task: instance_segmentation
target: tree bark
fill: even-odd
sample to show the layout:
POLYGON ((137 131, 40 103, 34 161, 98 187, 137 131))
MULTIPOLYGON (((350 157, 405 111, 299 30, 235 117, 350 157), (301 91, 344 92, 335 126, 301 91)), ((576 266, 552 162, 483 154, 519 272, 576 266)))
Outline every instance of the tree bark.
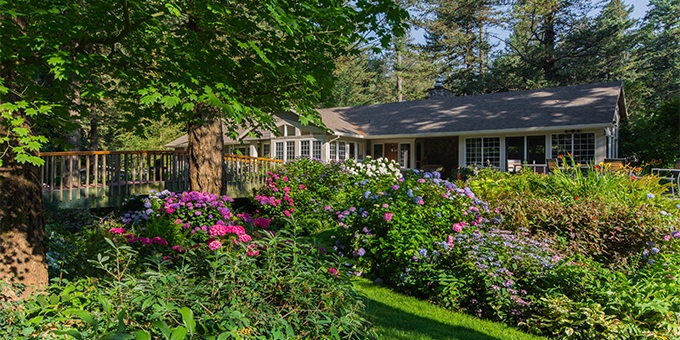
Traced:
MULTIPOLYGON (((39 167, 27 163, 23 164, 16 162, 14 154, 10 151, 2 157, 3 165, 0 169, 0 280, 18 287, 22 286, 26 289, 17 293, 3 286, 0 290, 0 299, 13 299, 25 297, 36 289, 40 289, 48 283, 48 274, 45 260, 44 227, 42 188, 39 167)), ((0 126, 0 133, 4 133, 4 127, 0 126)))
POLYGON ((223 149, 224 145, 221 119, 212 114, 205 107, 198 105, 195 114, 198 119, 188 125, 188 153, 190 173, 189 174, 189 190, 194 191, 205 192, 220 195, 223 193, 222 183, 223 173, 223 149))

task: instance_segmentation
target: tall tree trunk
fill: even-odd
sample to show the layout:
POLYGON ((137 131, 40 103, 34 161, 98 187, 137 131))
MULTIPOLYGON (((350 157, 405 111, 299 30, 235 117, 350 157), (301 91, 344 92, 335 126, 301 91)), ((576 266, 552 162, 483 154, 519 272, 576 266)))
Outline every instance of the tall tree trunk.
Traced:
POLYGON ((397 90, 398 102, 403 102, 403 84, 402 73, 403 69, 402 60, 402 55, 401 50, 397 50, 397 62, 398 66, 397 79, 397 90))
MULTIPOLYGON (((47 266, 45 262, 44 225, 42 191, 39 167, 27 163, 21 164, 15 160, 15 155, 10 151, 2 157, 3 165, 0 169, 0 280, 13 285, 23 285, 26 289, 18 295, 6 287, 0 290, 0 299, 13 299, 26 296, 36 289, 44 287, 48 282, 47 266)), ((4 127, 0 124, 0 134, 5 134, 4 127)))
POLYGON ((90 146, 89 150, 94 151, 99 150, 99 135, 98 130, 99 126, 99 122, 97 110, 97 103, 92 103, 90 107, 90 146))
POLYGON ((544 20, 544 29, 542 42, 545 55, 542 67, 546 80, 553 82, 556 78, 556 73, 555 66, 557 57, 556 56, 556 43, 555 20, 555 13, 549 13, 544 20))
POLYGON ((190 171, 189 182, 189 190, 193 191, 206 192, 219 195, 223 193, 222 187, 223 169, 223 149, 224 145, 221 119, 215 116, 201 106, 197 106, 195 115, 198 119, 188 125, 188 154, 190 171))

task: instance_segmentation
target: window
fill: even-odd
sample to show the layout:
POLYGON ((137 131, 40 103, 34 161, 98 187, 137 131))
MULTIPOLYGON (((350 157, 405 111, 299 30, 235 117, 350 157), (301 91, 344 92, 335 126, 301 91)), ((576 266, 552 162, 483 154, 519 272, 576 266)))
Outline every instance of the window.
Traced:
POLYGON ((355 147, 355 143, 348 143, 349 158, 352 159, 356 159, 355 147))
POLYGON ((410 147, 411 145, 407 143, 401 143, 400 146, 399 163, 401 167, 410 168, 410 147))
POLYGON ((381 144, 374 144, 373 147, 373 159, 377 159, 383 157, 383 145, 381 144))
POLYGON ((322 142, 320 141, 314 140, 313 143, 313 147, 312 154, 313 158, 317 159, 321 159, 322 157, 322 142))
POLYGON ((339 160, 345 160, 346 158, 346 143, 344 142, 338 142, 339 160))
POLYGON ((300 141, 300 153, 301 157, 304 157, 309 158, 310 156, 310 141, 300 141))
POLYGON ((331 142, 330 144, 329 142, 330 152, 330 160, 336 160, 337 158, 337 142, 331 142))
POLYGON ((594 161, 595 151, 595 133, 566 133, 564 134, 553 134, 551 140, 552 154, 551 158, 557 158, 561 156, 565 156, 572 155, 576 163, 586 164, 594 161))
POLYGON ((485 137, 483 138, 466 138, 465 147, 466 165, 492 166, 496 167, 500 167, 500 137, 485 137))
POLYGON ((295 141, 287 141, 286 144, 286 160, 291 160, 295 159, 296 154, 295 151, 295 141))
POLYGON ((270 144, 268 143, 262 145, 262 157, 271 157, 270 144))
POLYGON ((283 160, 284 158, 284 142, 276 142, 275 145, 275 158, 278 159, 283 160))

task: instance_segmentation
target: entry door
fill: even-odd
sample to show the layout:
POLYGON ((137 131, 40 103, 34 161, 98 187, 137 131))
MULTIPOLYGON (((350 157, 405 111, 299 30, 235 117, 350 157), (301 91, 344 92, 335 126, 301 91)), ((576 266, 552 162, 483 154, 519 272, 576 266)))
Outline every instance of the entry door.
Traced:
POLYGON ((545 136, 527 136, 527 155, 528 157, 527 161, 528 163, 545 164, 546 162, 546 140, 545 136))
POLYGON ((385 158, 397 162, 399 161, 398 143, 385 143, 385 158))
POLYGON ((505 137, 506 147, 506 159, 524 160, 525 156, 524 157, 525 152, 524 147, 524 137, 523 136, 519 137, 505 137))

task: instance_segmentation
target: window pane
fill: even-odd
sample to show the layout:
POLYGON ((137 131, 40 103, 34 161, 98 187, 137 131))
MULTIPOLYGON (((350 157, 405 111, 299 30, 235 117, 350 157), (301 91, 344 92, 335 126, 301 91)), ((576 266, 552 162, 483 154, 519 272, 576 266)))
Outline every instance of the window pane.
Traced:
POLYGON ((338 142, 339 156, 339 160, 345 160, 346 158, 346 143, 344 142, 338 142))
POLYGON ((321 159, 322 158, 322 154, 321 149, 322 151, 322 145, 321 141, 319 141, 315 140, 314 142, 313 140, 313 158, 317 159, 321 159))
POLYGON ((336 142, 332 142, 329 144, 330 148, 330 159, 333 160, 337 160, 337 140, 336 142))
POLYGON ((375 159, 383 157, 383 145, 381 144, 376 144, 374 145, 373 146, 373 158, 375 159))
POLYGON ((270 144, 263 144, 262 157, 271 157, 270 150, 270 144))
POLYGON ((295 159, 295 154, 296 156, 295 149, 295 142, 293 141, 290 141, 286 142, 286 160, 291 160, 295 159))
POLYGON ((466 157, 465 159, 465 163, 467 166, 476 165, 483 165, 482 156, 482 138, 466 138, 465 153, 466 157))
POLYGON ((276 142, 275 145, 275 158, 278 159, 283 160, 284 158, 284 142, 276 142))
POLYGON ((500 167, 500 137, 491 137, 489 138, 483 138, 483 154, 484 166, 489 166, 500 167))
POLYGON ((301 141, 300 144, 301 149, 300 152, 301 157, 310 157, 310 141, 301 141))

